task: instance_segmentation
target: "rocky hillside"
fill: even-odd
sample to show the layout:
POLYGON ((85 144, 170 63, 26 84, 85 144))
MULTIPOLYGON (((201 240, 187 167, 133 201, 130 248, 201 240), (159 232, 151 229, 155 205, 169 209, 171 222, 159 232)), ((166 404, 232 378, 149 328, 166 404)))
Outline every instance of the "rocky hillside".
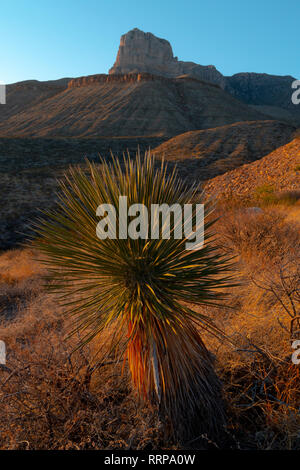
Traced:
POLYGON ((295 123, 296 125, 300 125, 300 105, 294 105, 291 98, 293 93, 292 84, 295 79, 290 76, 283 76, 281 77, 273 75, 253 73, 240 73, 226 78, 225 90, 244 103, 255 106, 256 109, 276 119, 281 119, 295 123))
POLYGON ((208 195, 216 196, 228 198, 232 196, 236 197, 245 196, 254 192, 256 188, 265 185, 272 187, 275 191, 296 190, 300 190, 300 138, 296 137, 292 142, 280 147, 265 157, 252 163, 244 165, 234 170, 217 177, 208 182, 205 188, 208 195))
POLYGON ((162 39, 157 37, 151 33, 146 33, 136 28, 121 36, 119 48, 116 60, 113 66, 109 71, 109 74, 117 74, 147 72, 152 74, 156 74, 168 77, 175 77, 185 74, 191 74, 195 77, 200 79, 219 84, 223 89, 225 86, 225 81, 223 75, 212 65, 204 66, 191 62, 179 61, 177 57, 174 57, 171 45, 166 39, 162 39))
MULTIPOLYGON (((264 115, 235 99, 216 85, 189 77, 171 78, 148 74, 139 74, 107 75, 102 74, 70 80, 68 88, 58 90, 50 96, 46 95, 35 104, 5 119, 0 119, 0 136, 37 137, 101 137, 163 136, 167 138, 187 131, 222 126, 239 121, 259 120, 264 119, 264 115)), ((8 98, 8 104, 0 108, 0 114, 13 105, 8 98)))
POLYGON ((186 173, 199 180, 204 180, 233 169, 246 163, 254 161, 266 155, 278 147, 292 140, 296 128, 277 121, 257 121, 255 122, 241 122, 229 125, 206 130, 188 132, 177 136, 163 143, 153 151, 159 156, 164 158, 169 161, 176 161, 180 169, 186 167, 186 173))
POLYGON ((16 83, 6 86, 6 105, 0 106, 0 122, 2 122, 17 114, 28 110, 38 104, 60 93, 66 89, 70 80, 69 78, 64 78, 59 80, 42 82, 35 80, 30 80, 16 83))

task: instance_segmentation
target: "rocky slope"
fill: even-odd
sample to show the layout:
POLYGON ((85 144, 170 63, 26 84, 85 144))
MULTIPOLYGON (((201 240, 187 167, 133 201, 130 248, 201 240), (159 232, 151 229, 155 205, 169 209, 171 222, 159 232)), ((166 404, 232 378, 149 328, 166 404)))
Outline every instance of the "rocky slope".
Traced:
MULTIPOLYGON (((61 90, 24 110, 20 110, 9 118, 0 120, 0 136, 55 137, 95 137, 159 136, 170 137, 190 130, 203 129, 225 125, 240 121, 259 120, 264 119, 264 115, 237 100, 224 91, 219 86, 188 77, 176 78, 169 78, 148 74, 104 75, 103 74, 71 80, 67 89, 61 90)), ((9 101, 7 105, 0 107, 0 116, 4 109, 10 106, 9 101)))
POLYGON ((292 126, 276 121, 257 121, 255 122, 241 122, 229 125, 206 130, 188 132, 177 136, 163 143, 154 150, 157 156, 163 157, 168 161, 172 161, 176 162, 181 172, 185 169, 185 173, 187 177, 199 180, 205 180, 207 179, 263 157, 278 147, 292 140, 294 134, 296 129, 292 126))
POLYGON ((244 197, 254 192, 256 188, 266 184, 278 191, 293 190, 300 190, 300 138, 297 137, 289 143, 278 148, 268 155, 261 159, 249 164, 244 165, 234 170, 217 177, 208 182, 205 188, 208 195, 227 198, 234 197, 244 197))

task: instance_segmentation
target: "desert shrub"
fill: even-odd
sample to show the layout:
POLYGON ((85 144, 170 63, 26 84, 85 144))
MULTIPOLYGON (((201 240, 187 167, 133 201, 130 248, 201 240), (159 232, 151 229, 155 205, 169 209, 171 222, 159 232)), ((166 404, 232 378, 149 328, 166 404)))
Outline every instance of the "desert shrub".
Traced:
POLYGON ((227 246, 227 250, 233 250, 238 254, 246 258, 260 259, 262 261, 275 261, 284 258, 287 254, 299 249, 300 237, 298 225, 293 225, 285 221, 286 214, 273 208, 256 213, 247 209, 238 209, 238 210, 227 212, 225 216, 221 218, 218 228, 219 233, 223 236, 224 246, 227 246))
POLYGON ((282 209, 275 205, 271 208, 264 208, 262 212, 241 208, 220 213, 221 217, 218 223, 218 232, 222 234, 226 249, 237 254, 239 260, 237 268, 242 280, 234 310, 227 317, 223 326, 225 333, 235 341, 236 350, 229 349, 226 345, 208 345, 218 357, 219 373, 223 381, 225 394, 230 407, 228 429, 233 436, 238 448, 273 449, 300 449, 299 431, 300 375, 298 365, 292 363, 291 339, 299 339, 299 276, 300 226, 297 222, 298 212, 293 208, 282 209))
MULTIPOLYGON (((222 337, 222 332, 216 328, 210 318, 199 314, 186 303, 208 304, 220 301, 224 298, 224 291, 231 282, 231 262, 220 251, 211 228, 214 222, 209 205, 206 205, 205 228, 205 246, 199 250, 185 250, 187 238, 177 239, 172 234, 169 239, 149 239, 145 237, 99 240, 95 233, 98 222, 96 211, 100 204, 112 204, 119 211, 119 196, 128 196, 128 206, 142 202, 151 214, 151 204, 190 204, 198 189, 184 184, 174 172, 168 177, 164 163, 157 171, 152 156, 147 153, 143 162, 138 155, 136 160, 125 159, 123 172, 118 160, 113 159, 111 165, 103 161, 101 168, 89 163, 87 172, 73 168, 62 186, 61 204, 55 212, 49 212, 36 230, 39 235, 37 246, 44 255, 44 262, 49 266, 51 286, 65 298, 73 297, 72 307, 68 312, 73 314, 75 331, 85 331, 84 345, 109 327, 115 330, 115 339, 110 348, 128 360, 132 381, 140 397, 147 401, 159 403, 161 416, 170 424, 172 433, 184 439, 202 430, 211 436, 218 435, 222 430, 225 419, 220 381, 214 372, 213 361, 202 340, 196 325, 222 337), (126 348, 119 347, 123 337, 127 337, 126 348)), ((194 227, 196 220, 194 214, 191 220, 194 227)), ((176 220, 172 230, 180 222, 176 220)))
POLYGON ((74 353, 74 343, 66 342, 64 326, 55 311, 55 307, 50 303, 51 307, 46 317, 32 324, 32 315, 0 327, 0 335, 6 342, 8 353, 7 367, 0 366, 0 449, 106 449, 114 448, 127 449, 160 448, 171 443, 164 440, 160 423, 152 408, 137 407, 136 399, 125 376, 122 372, 121 364, 114 365, 109 360, 92 369, 93 355, 90 349, 74 353))
POLYGON ((283 260, 279 260, 277 263, 273 263, 272 268, 266 268, 259 278, 252 279, 255 285, 269 294, 269 297, 273 299, 273 305, 278 304, 281 308, 281 315, 277 317, 279 324, 288 334, 291 340, 300 339, 300 259, 299 254, 300 242, 298 248, 298 253, 294 253, 288 252, 283 260), (281 321, 283 316, 286 318, 284 323, 281 321))
POLYGON ((269 356, 263 350, 262 354, 252 348, 253 352, 251 361, 239 360, 232 364, 226 363, 223 372, 223 378, 227 400, 230 405, 230 421, 228 425, 228 431, 234 438, 236 448, 268 450, 300 450, 299 432, 300 420, 299 411, 300 391, 300 374, 299 367, 291 362, 290 357, 280 358, 269 356))
MULTIPOLYGON (((74 352, 77 339, 67 339, 66 334, 69 329, 55 298, 45 292, 41 278, 42 266, 36 260, 39 255, 31 250, 12 250, 0 255, 0 265, 9 275, 0 279, 0 339, 6 343, 7 353, 7 366, 0 365, 0 449, 99 449, 112 448, 129 449, 159 448, 173 445, 164 439, 160 423, 154 408, 138 406, 125 373, 122 376, 122 365, 109 358, 95 367, 95 355, 92 343, 82 351, 74 352), (30 264, 31 269, 23 268, 30 264), (18 274, 18 264, 21 268, 18 274)), ((107 337, 102 337, 104 343, 109 340, 109 331, 107 337)))

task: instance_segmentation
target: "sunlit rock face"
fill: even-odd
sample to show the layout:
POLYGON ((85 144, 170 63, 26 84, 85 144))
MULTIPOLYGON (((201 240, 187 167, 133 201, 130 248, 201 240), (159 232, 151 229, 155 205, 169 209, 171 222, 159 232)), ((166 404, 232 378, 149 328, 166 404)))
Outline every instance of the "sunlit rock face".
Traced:
POLYGON ((109 71, 109 74, 117 74, 138 73, 145 72, 170 77, 176 77, 182 75, 188 75, 217 84, 224 88, 225 84, 225 80, 222 74, 212 65, 206 66, 199 65, 191 62, 178 61, 177 57, 174 57, 171 45, 167 40, 159 38, 151 33, 146 33, 136 28, 121 36, 119 48, 115 63, 109 71))

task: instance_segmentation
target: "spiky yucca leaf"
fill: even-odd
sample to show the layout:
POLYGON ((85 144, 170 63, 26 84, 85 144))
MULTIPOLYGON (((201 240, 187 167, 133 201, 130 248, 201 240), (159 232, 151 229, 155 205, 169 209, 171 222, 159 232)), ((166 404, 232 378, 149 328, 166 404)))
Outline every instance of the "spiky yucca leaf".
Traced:
MULTIPOLYGON (((68 312, 74 315, 74 331, 81 331, 84 345, 108 327, 114 328, 116 341, 125 335, 128 361, 133 382, 141 396, 151 400, 155 397, 174 424, 184 417, 191 425, 193 417, 201 417, 206 431, 215 430, 223 419, 221 388, 212 366, 212 360, 199 335, 197 325, 217 335, 223 335, 209 318, 192 309, 188 304, 217 304, 224 296, 224 288, 231 284, 231 261, 221 255, 211 228, 213 224, 210 207, 206 207, 205 222, 205 245, 200 250, 190 251, 185 249, 186 239, 169 239, 112 239, 100 240, 96 235, 96 227, 99 221, 96 212, 98 205, 108 203, 116 206, 118 223, 119 196, 128 196, 128 206, 142 202, 150 210, 151 204, 186 204, 194 202, 198 189, 194 187, 187 187, 178 177, 175 171, 168 176, 165 163, 156 170, 153 158, 148 152, 142 162, 139 155, 133 160, 124 157, 123 168, 115 157, 110 164, 102 160, 100 166, 87 162, 87 171, 77 168, 71 169, 61 186, 60 202, 56 210, 46 213, 47 217, 40 221, 36 230, 39 236, 36 242, 48 266, 51 279, 51 288, 61 293, 68 312)), ((191 219, 195 225, 195 213, 191 219)))

